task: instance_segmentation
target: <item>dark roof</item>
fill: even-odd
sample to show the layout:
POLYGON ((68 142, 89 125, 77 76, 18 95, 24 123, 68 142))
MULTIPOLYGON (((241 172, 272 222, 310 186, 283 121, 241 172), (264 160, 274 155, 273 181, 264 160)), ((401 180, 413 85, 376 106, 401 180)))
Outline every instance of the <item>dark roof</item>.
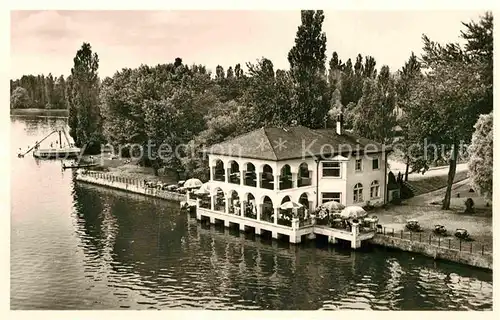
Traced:
MULTIPOLYGON (((206 149, 205 152, 212 154, 276 161, 314 156, 334 155, 358 150, 363 151, 367 145, 371 145, 367 152, 371 153, 378 152, 382 152, 382 145, 374 141, 356 136, 351 133, 345 132, 339 136, 334 129, 319 129, 315 130, 302 126, 294 126, 285 128, 269 127, 264 127, 212 146, 206 149)), ((385 151, 390 150, 386 146, 385 151)))

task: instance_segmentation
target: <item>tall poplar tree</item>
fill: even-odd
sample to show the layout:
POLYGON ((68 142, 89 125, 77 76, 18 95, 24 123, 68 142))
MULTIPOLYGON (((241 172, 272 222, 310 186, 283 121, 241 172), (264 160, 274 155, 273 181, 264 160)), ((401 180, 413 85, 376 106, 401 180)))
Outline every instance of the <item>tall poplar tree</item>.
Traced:
POLYGON ((295 44, 288 54, 288 60, 290 64, 290 72, 291 78, 294 84, 295 94, 294 105, 292 109, 298 124, 313 128, 323 127, 326 119, 329 108, 329 99, 328 86, 326 76, 326 35, 322 30, 322 26, 324 19, 324 15, 322 10, 301 10, 301 24, 298 28, 295 40, 295 44))
POLYGON ((86 153, 95 153, 99 151, 101 143, 103 142, 101 117, 99 110, 99 86, 98 71, 99 61, 97 53, 93 53, 89 43, 83 43, 82 47, 78 50, 74 59, 74 66, 71 71, 72 81, 72 92, 70 102, 69 116, 70 134, 74 140, 76 146, 84 148, 86 153))

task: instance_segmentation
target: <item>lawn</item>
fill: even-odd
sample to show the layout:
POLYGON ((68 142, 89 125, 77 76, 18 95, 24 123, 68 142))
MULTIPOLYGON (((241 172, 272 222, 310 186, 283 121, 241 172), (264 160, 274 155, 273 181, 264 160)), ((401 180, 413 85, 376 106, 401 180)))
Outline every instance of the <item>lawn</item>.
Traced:
MULTIPOLYGON (((446 169, 446 174, 432 175, 432 171, 428 172, 423 175, 411 175, 408 182, 414 190, 414 194, 415 196, 423 194, 443 188, 447 186, 447 180, 448 178, 446 169)), ((467 178, 467 171, 464 167, 461 171, 457 171, 454 179, 454 183, 461 181, 467 178)))

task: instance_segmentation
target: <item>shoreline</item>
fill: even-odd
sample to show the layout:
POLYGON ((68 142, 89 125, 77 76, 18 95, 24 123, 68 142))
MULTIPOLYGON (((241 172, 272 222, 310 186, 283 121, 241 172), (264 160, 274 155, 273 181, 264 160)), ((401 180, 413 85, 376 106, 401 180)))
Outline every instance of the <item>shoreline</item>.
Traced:
POLYGON ((75 178, 78 181, 84 182, 101 186, 144 195, 161 199, 180 202, 185 201, 187 198, 185 194, 175 192, 144 187, 144 182, 137 179, 120 177, 104 172, 91 171, 85 175, 77 174, 75 178))
MULTIPOLYGON (((491 252, 473 253, 466 251, 469 246, 464 243, 463 248, 459 250, 452 248, 448 248, 430 243, 426 243, 421 241, 399 238, 395 235, 382 234, 378 233, 373 238, 368 241, 371 245, 413 253, 415 253, 432 258, 436 260, 443 260, 486 270, 492 271, 493 267, 493 258, 491 252)), ((83 182, 133 193, 140 194, 160 199, 179 202, 186 201, 187 198, 185 194, 174 192, 155 189, 145 188, 142 181, 137 179, 120 177, 109 173, 95 171, 91 171, 86 175, 76 174, 76 180, 83 182)), ((473 248, 471 243, 470 248, 473 248)))
POLYGON ((20 108, 18 109, 10 109, 10 113, 11 115, 24 114, 28 114, 47 113, 64 113, 68 114, 70 110, 66 109, 50 109, 30 108, 20 108))
POLYGON ((441 246, 437 246, 429 243, 398 238, 397 236, 392 236, 381 234, 377 234, 372 239, 368 240, 369 243, 376 246, 412 253, 414 253, 438 260, 452 262, 493 272, 493 257, 491 253, 471 253, 467 251, 469 246, 464 242, 463 246, 464 250, 460 249, 461 250, 446 248, 445 245, 441 246))

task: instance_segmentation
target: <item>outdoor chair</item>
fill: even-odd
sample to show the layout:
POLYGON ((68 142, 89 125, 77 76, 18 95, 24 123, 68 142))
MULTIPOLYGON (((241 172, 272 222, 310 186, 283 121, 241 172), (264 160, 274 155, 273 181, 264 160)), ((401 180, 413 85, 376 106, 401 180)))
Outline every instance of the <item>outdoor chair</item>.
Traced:
POLYGON ((445 227, 441 225, 435 225, 434 232, 436 234, 441 236, 445 236, 447 235, 447 231, 445 227))
POLYGON ((422 227, 419 225, 418 221, 414 220, 409 220, 406 224, 405 228, 410 231, 415 232, 419 232, 423 231, 422 227))
POLYGON ((455 236, 456 237, 462 240, 468 241, 472 241, 472 239, 469 234, 467 230, 465 229, 463 229, 459 228, 461 229, 456 229, 455 236))

